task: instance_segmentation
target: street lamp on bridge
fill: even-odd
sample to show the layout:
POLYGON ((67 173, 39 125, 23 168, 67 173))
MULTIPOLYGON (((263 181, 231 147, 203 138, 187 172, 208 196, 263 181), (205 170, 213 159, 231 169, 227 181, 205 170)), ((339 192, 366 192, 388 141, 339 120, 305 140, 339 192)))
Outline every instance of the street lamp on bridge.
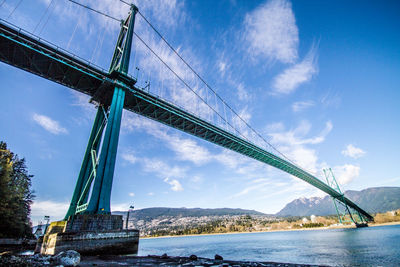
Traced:
POLYGON ((128 225, 130 212, 135 208, 133 207, 135 206, 131 205, 128 210, 127 214, 126 223, 126 227, 124 228, 128 229, 128 225))

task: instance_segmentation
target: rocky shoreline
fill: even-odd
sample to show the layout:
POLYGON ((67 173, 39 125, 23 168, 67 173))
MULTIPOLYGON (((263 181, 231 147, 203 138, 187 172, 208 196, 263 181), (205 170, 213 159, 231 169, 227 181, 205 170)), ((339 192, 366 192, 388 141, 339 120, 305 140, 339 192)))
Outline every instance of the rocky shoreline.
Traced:
POLYGON ((246 266, 257 267, 265 266, 272 267, 290 267, 321 266, 319 265, 295 264, 286 263, 266 262, 233 261, 225 260, 220 255, 215 255, 214 259, 197 257, 195 254, 188 257, 179 257, 169 256, 166 254, 159 256, 155 255, 141 256, 111 256, 107 255, 99 256, 81 256, 75 251, 66 251, 54 256, 49 256, 33 255, 29 256, 19 255, 14 255, 11 253, 3 253, 0 256, 0 266, 83 266, 137 266, 199 266, 209 267, 207 266, 240 267, 246 266))

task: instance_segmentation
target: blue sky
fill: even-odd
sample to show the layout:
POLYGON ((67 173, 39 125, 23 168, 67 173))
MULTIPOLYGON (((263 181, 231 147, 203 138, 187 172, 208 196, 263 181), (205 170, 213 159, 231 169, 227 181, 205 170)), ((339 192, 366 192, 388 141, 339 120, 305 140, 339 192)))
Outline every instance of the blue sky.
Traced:
MULTIPOLYGON (((394 1, 161 1, 151 0, 136 4, 140 10, 179 52, 232 107, 276 148, 298 164, 323 179, 321 169, 332 167, 344 190, 359 190, 375 186, 400 186, 399 162, 400 158, 399 125, 396 120, 400 114, 400 32, 399 3, 394 1)), ((325 195, 304 182, 268 166, 130 113, 124 111, 112 193, 112 210, 126 209, 132 204, 137 208, 160 206, 213 208, 222 207, 254 209, 268 213, 276 213, 288 202, 296 198, 325 195)), ((72 194, 95 113, 95 108, 86 96, 0 62, 1 89, 0 94, 0 139, 6 141, 11 149, 26 160, 30 172, 34 174, 33 187, 37 196, 31 213, 35 224, 44 214, 59 220, 65 213, 72 194)), ((88 11, 65 0, 53 1, 46 0, 24 1, 15 9, 20 0, 6 0, 0 8, 0 17, 61 47, 107 70, 120 26, 116 22, 88 11)), ((139 84, 144 86, 146 79, 151 81, 151 91, 192 111, 207 119, 215 120, 194 95, 187 91, 135 38, 129 71, 136 77, 135 66, 139 67, 139 84)), ((165 46, 139 16, 135 29, 170 66, 210 102, 210 93, 165 46)), ((118 18, 125 18, 130 8, 117 1, 84 1, 89 5, 118 18)), ((236 119, 236 126, 249 136, 249 131, 236 119)))

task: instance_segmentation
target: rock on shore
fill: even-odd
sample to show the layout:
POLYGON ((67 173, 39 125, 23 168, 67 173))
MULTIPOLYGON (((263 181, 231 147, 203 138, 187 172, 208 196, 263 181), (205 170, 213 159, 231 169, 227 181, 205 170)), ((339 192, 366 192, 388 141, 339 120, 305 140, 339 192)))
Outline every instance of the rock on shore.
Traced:
POLYGON ((18 255, 14 255, 7 253, 0 255, 0 266, 77 266, 80 262, 81 258, 79 253, 72 250, 67 250, 69 251, 64 251, 54 256, 46 256, 38 254, 32 256, 18 255))
POLYGON ((152 255, 144 256, 83 256, 82 259, 76 251, 67 251, 52 257, 48 256, 42 256, 38 255, 30 256, 0 255, 0 266, 68 266, 76 266, 89 267, 96 266, 100 267, 117 266, 180 266, 184 267, 188 266, 202 266, 206 267, 210 266, 233 267, 241 267, 245 266, 254 267, 278 267, 290 267, 321 266, 319 265, 293 264, 287 263, 265 262, 232 261, 224 260, 221 256, 217 255, 214 259, 203 258, 192 255, 189 257, 174 257, 164 254, 161 256, 152 255))

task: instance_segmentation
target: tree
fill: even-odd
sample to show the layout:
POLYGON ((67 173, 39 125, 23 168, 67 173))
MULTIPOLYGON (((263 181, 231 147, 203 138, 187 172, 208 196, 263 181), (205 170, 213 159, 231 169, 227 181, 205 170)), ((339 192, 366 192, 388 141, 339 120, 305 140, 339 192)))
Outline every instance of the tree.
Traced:
POLYGON ((33 192, 31 189, 31 179, 33 176, 28 173, 24 158, 21 159, 7 148, 7 144, 3 142, 0 142, 0 237, 32 237, 32 230, 30 220, 30 207, 34 198, 33 192))

